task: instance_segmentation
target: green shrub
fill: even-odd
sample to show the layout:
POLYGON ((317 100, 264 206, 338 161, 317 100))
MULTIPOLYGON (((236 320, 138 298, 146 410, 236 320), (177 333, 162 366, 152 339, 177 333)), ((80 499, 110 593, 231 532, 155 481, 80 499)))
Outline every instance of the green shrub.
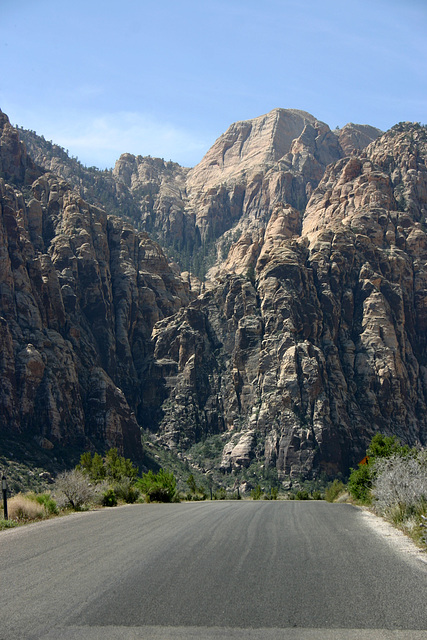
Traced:
POLYGON ((115 493, 113 489, 109 489, 103 494, 102 501, 102 505, 106 507, 113 507, 117 505, 117 498, 115 493))
POLYGON ((343 482, 339 479, 335 479, 331 484, 329 484, 325 491, 325 500, 331 503, 333 503, 338 497, 341 494, 345 491, 345 486, 343 482))
POLYGON ((17 526, 18 526, 18 522, 17 522, 13 520, 5 520, 4 518, 0 518, 0 531, 4 529, 13 528, 17 526))
POLYGON ((220 487, 213 495, 214 499, 219 500, 225 500, 227 497, 227 493, 225 488, 224 487, 220 487))
POLYGON ((59 510, 55 500, 48 494, 36 494, 35 499, 39 504, 44 506, 48 515, 55 515, 59 513, 59 510))
POLYGON ((401 445, 398 439, 394 436, 389 436, 379 433, 373 437, 367 451, 366 459, 359 464, 357 469, 351 469, 348 485, 348 489, 351 496, 356 500, 364 504, 371 504, 372 500, 372 488, 377 474, 375 464, 380 459, 385 459, 393 456, 404 457, 415 454, 415 450, 411 450, 407 445, 401 445))
POLYGON ((301 489, 296 492, 296 494, 295 498, 298 500, 310 500, 310 496, 307 490, 305 489, 301 489))
POLYGON ((119 456, 116 448, 112 448, 106 453, 104 463, 106 470, 106 477, 118 481, 122 480, 124 478, 128 478, 135 480, 138 474, 138 469, 133 464, 130 459, 126 459, 121 456, 119 456))
POLYGON ((186 482, 189 487, 191 494, 195 494, 196 493, 198 488, 197 487, 196 481, 193 474, 190 474, 188 477, 186 482))
POLYGON ((135 480, 138 474, 138 470, 129 459, 126 459, 118 454, 117 448, 112 448, 106 453, 104 459, 100 454, 96 453, 92 456, 90 452, 86 452, 81 455, 80 463, 76 468, 88 475, 91 481, 96 484, 100 483, 106 479, 118 482, 126 478, 131 480, 135 480))
POLYGON ((367 450, 368 464, 378 458, 388 458, 394 455, 405 456, 411 453, 411 450, 408 445, 401 445, 399 440, 394 436, 386 436, 380 433, 378 433, 373 437, 367 450))
POLYGON ((157 474, 150 470, 149 472, 144 474, 137 482, 137 486, 145 495, 147 500, 153 502, 173 502, 176 496, 176 480, 173 474, 160 469, 157 474))
POLYGON ((134 504, 139 497, 140 493, 139 489, 135 486, 134 482, 129 478, 123 478, 121 481, 114 483, 114 491, 118 499, 124 500, 128 504, 134 504))
POLYGON ((258 486, 251 491, 251 496, 253 500, 260 500, 263 494, 263 492, 260 485, 256 485, 258 486))
POLYGON ((76 468, 87 473, 90 477, 91 481, 97 484, 101 482, 105 479, 106 475, 106 469, 104 465, 104 461, 101 455, 96 452, 92 458, 91 452, 86 452, 81 455, 80 463, 76 468))
POLYGON ((358 501, 365 504, 370 504, 372 499, 371 496, 372 485, 374 477, 374 472, 371 464, 360 464, 357 469, 351 469, 351 472, 348 483, 348 489, 351 496, 358 501))

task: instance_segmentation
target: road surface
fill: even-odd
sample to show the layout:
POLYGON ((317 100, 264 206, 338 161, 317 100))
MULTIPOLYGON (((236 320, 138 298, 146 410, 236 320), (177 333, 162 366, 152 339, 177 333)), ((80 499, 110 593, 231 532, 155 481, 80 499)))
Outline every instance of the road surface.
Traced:
POLYGON ((362 511, 349 505, 292 501, 216 501, 167 505, 138 505, 108 509, 60 518, 0 533, 0 640, 136 640, 241 639, 338 640, 427 639, 427 565, 421 559, 402 552, 368 526, 362 511))

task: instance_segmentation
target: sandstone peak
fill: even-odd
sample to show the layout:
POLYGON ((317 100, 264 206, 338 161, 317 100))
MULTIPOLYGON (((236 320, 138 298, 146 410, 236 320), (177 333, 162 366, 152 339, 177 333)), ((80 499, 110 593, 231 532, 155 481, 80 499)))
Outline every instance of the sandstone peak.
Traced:
POLYGON ((300 136, 307 124, 315 126, 317 122, 316 118, 307 112, 294 109, 285 109, 277 108, 264 115, 249 120, 236 122, 230 126, 224 134, 220 136, 201 161, 191 172, 189 178, 190 185, 202 182, 208 186, 222 180, 229 180, 250 172, 253 173, 267 165, 273 164, 290 151, 292 141, 300 136))
POLYGON ((360 150, 364 148, 383 134, 383 131, 375 127, 368 125, 355 124, 350 122, 341 129, 335 130, 335 132, 338 136, 340 144, 346 156, 349 155, 355 150, 360 150))

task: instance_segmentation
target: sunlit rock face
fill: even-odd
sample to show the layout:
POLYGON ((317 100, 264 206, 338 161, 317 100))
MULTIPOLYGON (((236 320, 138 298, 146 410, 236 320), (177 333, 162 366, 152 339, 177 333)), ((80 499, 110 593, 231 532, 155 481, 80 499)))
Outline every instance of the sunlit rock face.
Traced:
MULTIPOLYGON (((371 126, 350 124, 335 131, 304 111, 277 109, 264 116, 230 126, 196 167, 190 170, 163 160, 123 154, 106 179, 121 217, 112 215, 83 197, 62 158, 56 165, 60 176, 38 169, 3 118, 0 249, 1 305, 0 416, 7 428, 23 431, 52 444, 113 445, 126 452, 139 450, 139 427, 150 430, 160 443, 180 453, 215 434, 221 434, 224 449, 216 464, 225 473, 234 473, 256 463, 264 470, 275 470, 281 480, 345 473, 363 457, 370 438, 378 431, 396 435, 405 442, 427 444, 426 406, 427 240, 425 229, 427 208, 426 127, 403 123, 383 134, 371 126), (190 252, 211 243, 218 258, 203 283, 168 259, 150 233, 178 251, 190 252)), ((85 181, 84 192, 89 195, 94 185, 85 181)))
POLYGON ((210 286, 186 311, 165 320, 154 328, 154 369, 165 383, 164 413, 159 421, 159 432, 164 441, 181 448, 214 431, 228 433, 222 464, 225 471, 241 467, 256 459, 276 468, 282 477, 344 473, 361 458, 374 432, 394 433, 405 442, 425 444, 427 435, 426 410, 426 248, 425 217, 427 212, 426 129, 417 125, 399 125, 361 151, 329 164, 302 213, 286 202, 278 203, 268 212, 265 228, 241 236, 231 247, 226 260, 216 266, 210 286), (197 312, 197 323, 187 312, 197 312), (172 348, 166 348, 165 335, 172 348))

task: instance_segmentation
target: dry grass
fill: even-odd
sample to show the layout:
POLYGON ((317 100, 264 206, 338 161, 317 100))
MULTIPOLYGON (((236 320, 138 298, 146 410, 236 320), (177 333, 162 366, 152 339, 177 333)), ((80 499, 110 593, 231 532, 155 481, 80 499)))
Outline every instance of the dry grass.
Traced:
POLYGON ((34 520, 42 518, 46 516, 46 511, 44 506, 26 497, 21 494, 17 494, 8 500, 8 515, 10 519, 22 521, 34 520))

